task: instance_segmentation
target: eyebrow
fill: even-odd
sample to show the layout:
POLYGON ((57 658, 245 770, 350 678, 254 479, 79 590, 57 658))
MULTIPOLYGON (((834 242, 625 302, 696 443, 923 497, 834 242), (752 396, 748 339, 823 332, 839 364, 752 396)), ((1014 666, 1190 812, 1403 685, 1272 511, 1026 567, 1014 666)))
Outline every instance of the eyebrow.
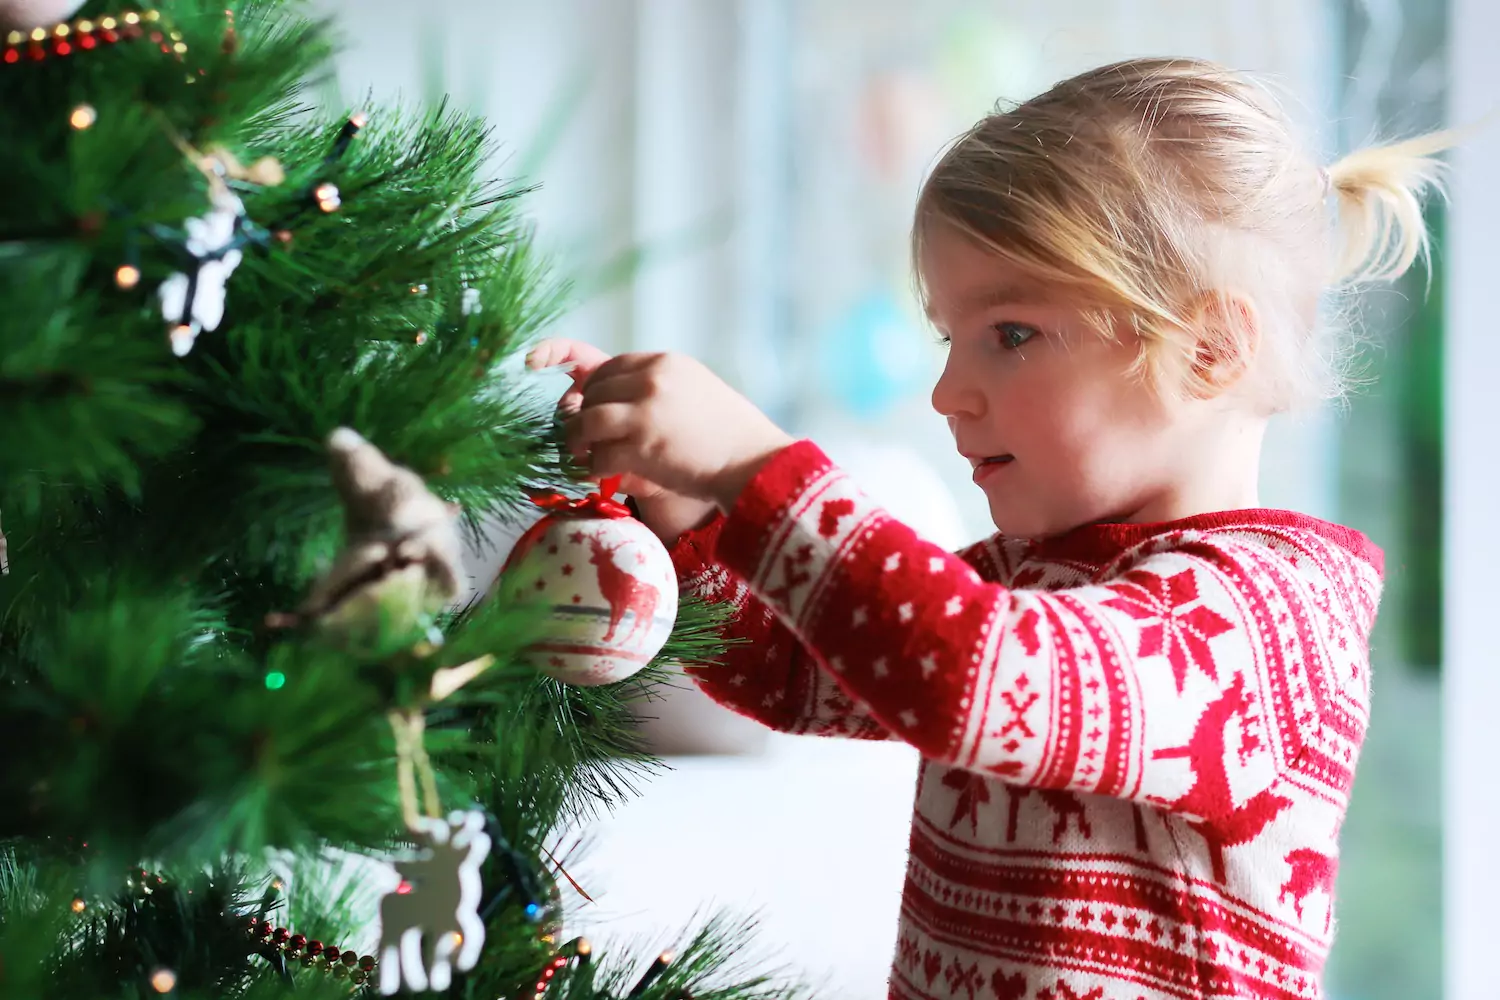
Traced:
MULTIPOLYGON (((958 300, 957 311, 959 315, 966 315, 1004 305, 1056 305, 1056 299, 1040 290, 1037 284, 1020 285, 1010 284, 993 286, 958 300)), ((929 299, 926 309, 928 319, 934 319, 932 303, 929 299)))

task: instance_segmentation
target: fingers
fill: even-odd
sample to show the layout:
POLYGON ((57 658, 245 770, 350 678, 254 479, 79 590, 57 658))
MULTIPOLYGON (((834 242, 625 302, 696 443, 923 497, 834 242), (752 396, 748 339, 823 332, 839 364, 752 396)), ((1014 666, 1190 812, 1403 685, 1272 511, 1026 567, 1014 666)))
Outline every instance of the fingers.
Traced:
POLYGON ((607 353, 586 343, 565 339, 547 339, 538 343, 526 357, 526 366, 534 371, 566 366, 572 385, 559 399, 557 409, 565 416, 575 413, 581 408, 583 399, 581 388, 595 370, 610 359, 607 353))
POLYGON ((649 396, 651 388, 649 377, 640 370, 622 370, 606 367, 600 369, 582 389, 579 402, 580 408, 590 408, 608 403, 642 402, 649 396))
POLYGON ((592 448, 589 458, 590 477, 600 479, 615 476, 629 476, 636 466, 639 449, 632 440, 617 440, 598 443, 592 448))
MULTIPOLYGON (((606 403, 596 406, 592 405, 569 417, 565 424, 565 439, 569 452, 580 461, 590 460, 592 454, 603 444, 623 441, 631 437, 636 428, 636 408, 626 403, 606 403)), ((591 471, 598 472, 590 461, 591 471)))
POLYGON ((619 402, 640 402, 651 392, 652 386, 648 372, 652 355, 628 354, 612 358, 593 372, 583 381, 578 381, 576 370, 574 386, 559 399, 558 407, 565 417, 573 415, 585 408, 604 403, 619 402))
POLYGON ((539 370, 567 365, 571 367, 568 373, 576 385, 586 381, 592 373, 608 362, 612 357, 600 348, 580 341, 560 338, 553 338, 540 341, 527 356, 526 363, 530 369, 539 370))
POLYGON ((565 417, 571 416, 579 412, 583 405, 584 393, 575 387, 565 392, 560 398, 557 405, 558 411, 565 417))
POLYGON ((632 373, 642 373, 659 365, 664 356, 658 353, 632 352, 611 357, 605 362, 591 371, 590 382, 601 381, 632 373))

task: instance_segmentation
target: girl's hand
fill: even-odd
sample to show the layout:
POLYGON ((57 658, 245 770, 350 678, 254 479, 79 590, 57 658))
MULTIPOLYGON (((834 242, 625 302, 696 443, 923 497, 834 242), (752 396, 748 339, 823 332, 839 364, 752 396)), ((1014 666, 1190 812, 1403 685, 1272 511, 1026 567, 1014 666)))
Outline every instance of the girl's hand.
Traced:
POLYGON ((679 495, 711 501, 727 512, 751 479, 771 457, 794 441, 751 403, 698 362, 683 355, 642 353, 617 356, 596 367, 583 386, 581 410, 567 421, 567 442, 574 454, 587 459, 593 476, 627 475, 641 478, 679 495))
MULTIPOLYGON (((576 415, 583 405, 583 388, 595 371, 611 359, 610 355, 596 346, 578 341, 558 338, 541 340, 526 357, 527 367, 536 370, 565 366, 572 384, 558 400, 557 409, 566 419, 576 415)), ((627 475, 622 479, 621 491, 639 501, 654 497, 664 492, 661 487, 637 476, 627 475)))
MULTIPOLYGON (((714 503, 671 493, 655 483, 636 475, 625 475, 620 489, 635 500, 642 521, 669 546, 686 531, 700 526, 710 520, 715 510, 714 503)), ((572 384, 559 400, 558 409, 566 416, 577 415, 583 404, 583 388, 597 369, 610 359, 610 355, 596 347, 582 342, 563 339, 550 339, 540 342, 527 356, 527 366, 535 370, 567 365, 572 384)))

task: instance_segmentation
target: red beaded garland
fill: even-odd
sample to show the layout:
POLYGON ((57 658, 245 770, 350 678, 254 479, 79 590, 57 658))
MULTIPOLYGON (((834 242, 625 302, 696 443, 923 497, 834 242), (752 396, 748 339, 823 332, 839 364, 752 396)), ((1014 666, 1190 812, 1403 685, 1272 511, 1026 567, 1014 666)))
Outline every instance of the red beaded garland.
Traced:
POLYGON ((300 933, 294 934, 287 928, 274 926, 271 921, 253 917, 248 918, 247 935, 253 940, 282 952, 290 959, 299 960, 304 968, 321 968, 341 976, 353 975, 360 981, 372 976, 377 965, 375 958, 369 955, 364 956, 313 940, 300 933))
POLYGON ((180 33, 172 29, 158 10, 150 9, 140 12, 133 11, 97 18, 78 18, 28 32, 12 31, 6 34, 4 47, 0 54, 0 64, 16 64, 24 57, 35 63, 51 57, 66 57, 78 50, 93 50, 101 45, 148 36, 163 54, 174 55, 180 60, 186 49, 180 33))

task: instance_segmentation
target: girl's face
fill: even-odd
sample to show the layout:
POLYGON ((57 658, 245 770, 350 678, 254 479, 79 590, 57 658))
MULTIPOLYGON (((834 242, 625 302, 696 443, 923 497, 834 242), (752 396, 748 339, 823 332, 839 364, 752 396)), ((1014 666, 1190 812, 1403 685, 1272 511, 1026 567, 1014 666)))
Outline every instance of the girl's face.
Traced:
POLYGON ((929 315, 949 347, 945 368, 932 394, 933 407, 947 418, 959 452, 971 461, 976 484, 986 493, 994 524, 1004 534, 1038 539, 1097 521, 1154 521, 1182 515, 1173 510, 1181 474, 1201 443, 1189 404, 1165 398, 1130 371, 1139 350, 1134 335, 1122 329, 1110 340, 1086 323, 1082 310, 957 232, 936 224, 919 263, 927 290, 929 315))

